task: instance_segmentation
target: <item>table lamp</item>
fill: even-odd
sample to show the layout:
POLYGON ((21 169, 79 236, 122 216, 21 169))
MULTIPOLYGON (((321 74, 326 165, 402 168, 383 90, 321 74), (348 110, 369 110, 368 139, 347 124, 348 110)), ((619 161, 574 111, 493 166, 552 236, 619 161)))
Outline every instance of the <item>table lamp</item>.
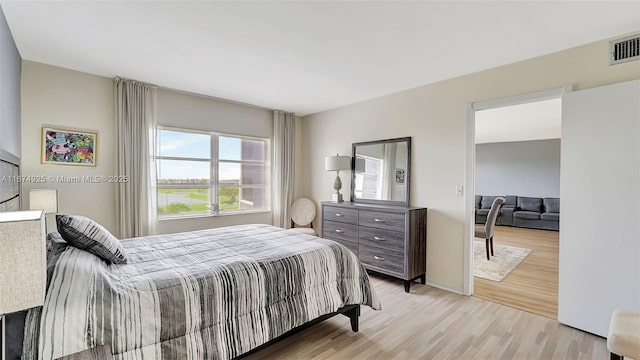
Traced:
POLYGON ((334 189, 336 190, 336 194, 332 194, 332 201, 337 202, 343 202, 343 197, 339 190, 342 188, 342 183, 339 174, 340 170, 351 170, 351 156, 341 156, 337 153, 336 156, 329 156, 325 157, 325 171, 336 171, 337 175, 334 181, 334 189))
POLYGON ((29 192, 29 210, 43 210, 45 214, 45 230, 49 231, 48 230, 47 218, 46 214, 54 214, 58 212, 58 203, 57 190, 51 189, 30 189, 29 192))

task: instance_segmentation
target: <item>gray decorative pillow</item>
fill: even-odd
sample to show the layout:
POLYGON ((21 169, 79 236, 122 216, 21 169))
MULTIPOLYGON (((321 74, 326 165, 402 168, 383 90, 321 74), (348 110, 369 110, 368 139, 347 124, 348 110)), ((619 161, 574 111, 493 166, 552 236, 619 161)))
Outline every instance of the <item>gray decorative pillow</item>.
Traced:
POLYGON ((519 197, 518 198, 518 206, 521 210, 526 211, 537 212, 541 212, 542 200, 542 198, 519 197))
POLYGON ((490 209, 493 203, 493 201, 499 196, 482 196, 481 205, 481 209, 490 209))
POLYGON ((560 199, 558 198, 544 198, 544 201, 545 211, 551 213, 559 213, 560 211, 560 199))
POLYGON ((72 215, 57 215, 56 219, 58 231, 69 245, 89 252, 97 256, 106 261, 116 264, 127 264, 127 256, 118 239, 102 226, 92 220, 82 216, 72 215))

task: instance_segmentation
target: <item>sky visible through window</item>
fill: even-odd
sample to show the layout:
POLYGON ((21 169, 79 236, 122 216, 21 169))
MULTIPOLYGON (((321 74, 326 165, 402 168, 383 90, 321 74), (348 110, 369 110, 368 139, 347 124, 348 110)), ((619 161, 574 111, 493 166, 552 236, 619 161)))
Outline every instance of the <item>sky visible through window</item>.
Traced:
MULTIPOLYGON (((211 138, 209 134, 193 133, 160 129, 158 133, 158 145, 159 143, 158 155, 163 156, 187 157, 199 159, 210 159, 211 151, 211 138)), ((210 175, 209 162, 203 162, 193 161, 187 167, 184 160, 177 161, 173 160, 159 160, 158 173, 158 179, 166 180, 171 179, 209 179, 210 175)), ((219 136, 219 160, 241 160, 241 146, 242 140, 238 138, 219 136)), ((220 163, 220 169, 219 180, 238 180, 240 177, 240 168, 239 164, 220 163)))

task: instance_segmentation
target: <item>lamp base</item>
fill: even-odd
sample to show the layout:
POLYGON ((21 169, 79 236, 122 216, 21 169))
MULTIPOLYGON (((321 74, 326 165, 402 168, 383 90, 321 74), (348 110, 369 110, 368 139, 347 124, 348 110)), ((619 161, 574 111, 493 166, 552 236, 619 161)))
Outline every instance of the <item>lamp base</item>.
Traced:
POLYGON ((334 193, 333 195, 332 193, 332 197, 331 201, 334 202, 344 202, 342 194, 338 193, 334 193))

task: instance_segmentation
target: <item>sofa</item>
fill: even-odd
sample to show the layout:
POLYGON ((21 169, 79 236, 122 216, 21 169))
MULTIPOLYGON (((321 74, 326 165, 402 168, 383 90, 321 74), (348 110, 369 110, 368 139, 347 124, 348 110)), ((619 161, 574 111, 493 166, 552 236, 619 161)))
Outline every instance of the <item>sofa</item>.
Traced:
MULTIPOLYGON (((560 198, 549 198, 527 197, 509 195, 505 196, 505 202, 500 211, 496 220, 496 225, 549 230, 559 231, 560 203, 560 198)), ((492 203, 497 196, 475 195, 476 219, 476 224, 484 224, 492 203)))

